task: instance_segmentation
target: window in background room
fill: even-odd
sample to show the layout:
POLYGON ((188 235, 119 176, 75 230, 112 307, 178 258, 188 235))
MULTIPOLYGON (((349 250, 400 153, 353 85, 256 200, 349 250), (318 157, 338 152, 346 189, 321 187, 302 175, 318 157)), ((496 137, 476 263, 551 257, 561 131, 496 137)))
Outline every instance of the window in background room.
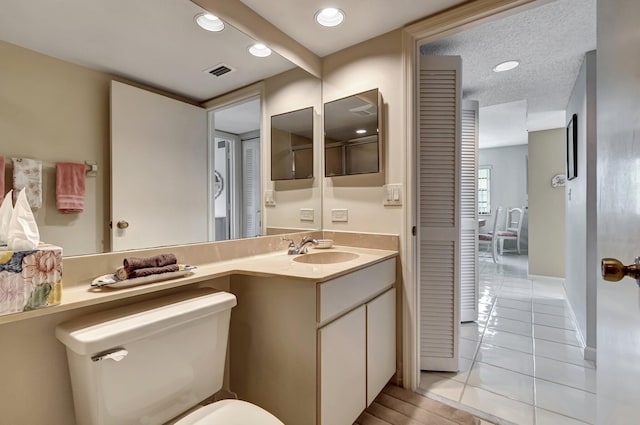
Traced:
POLYGON ((491 213, 490 196, 491 171, 491 167, 485 166, 480 166, 478 170, 478 215, 488 215, 491 213))

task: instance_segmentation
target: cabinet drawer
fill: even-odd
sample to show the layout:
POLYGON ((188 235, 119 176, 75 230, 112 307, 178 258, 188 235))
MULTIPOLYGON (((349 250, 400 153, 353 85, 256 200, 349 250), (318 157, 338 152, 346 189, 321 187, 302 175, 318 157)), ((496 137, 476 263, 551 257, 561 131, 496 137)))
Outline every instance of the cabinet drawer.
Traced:
POLYGON ((319 285, 319 299, 318 320, 320 327, 353 308, 364 303, 393 286, 396 274, 396 258, 392 258, 363 269, 326 282, 319 285))

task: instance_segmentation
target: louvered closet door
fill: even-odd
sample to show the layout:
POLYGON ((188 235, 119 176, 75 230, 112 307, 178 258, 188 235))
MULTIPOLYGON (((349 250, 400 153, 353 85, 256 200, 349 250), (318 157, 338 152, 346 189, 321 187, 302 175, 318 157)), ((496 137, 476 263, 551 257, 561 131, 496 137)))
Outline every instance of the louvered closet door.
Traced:
POLYGON ((242 185, 243 189, 242 196, 243 203, 242 210, 242 237, 255 237, 261 235, 261 211, 260 207, 261 203, 260 156, 260 138, 256 138, 242 141, 242 169, 243 181, 242 185))
POLYGON ((461 239, 460 243, 461 249, 460 269, 461 289, 461 322, 476 321, 478 317, 478 242, 477 197, 477 172, 478 167, 477 156, 478 134, 478 101, 464 101, 461 121, 462 125, 461 142, 461 239))
POLYGON ((461 96, 461 57, 423 56, 420 63, 419 82, 419 100, 418 193, 419 243, 418 249, 420 290, 420 332, 421 370, 458 371, 458 337, 460 317, 460 277, 459 273, 460 255, 460 131, 461 96))

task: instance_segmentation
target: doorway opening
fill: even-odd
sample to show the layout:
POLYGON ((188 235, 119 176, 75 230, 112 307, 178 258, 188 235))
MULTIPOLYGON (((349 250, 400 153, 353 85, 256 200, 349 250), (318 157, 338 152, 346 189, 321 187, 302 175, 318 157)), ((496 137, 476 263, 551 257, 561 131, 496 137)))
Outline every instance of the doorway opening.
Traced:
MULTIPOLYGON (((458 370, 453 372, 434 371, 422 374, 419 392, 485 413, 488 420, 504 419, 521 424, 595 422, 595 372, 593 363, 585 359, 585 330, 581 329, 579 319, 587 300, 585 295, 571 293, 571 288, 565 285, 565 267, 572 267, 565 239, 572 225, 567 211, 583 200, 571 197, 570 185, 564 186, 567 117, 573 105, 590 52, 595 49, 595 0, 562 0, 510 15, 421 46, 420 55, 461 57, 463 70, 473 69, 471 79, 465 70, 462 79, 463 101, 477 100, 480 148, 475 157, 475 167, 484 171, 478 177, 476 199, 479 216, 472 221, 485 226, 484 233, 492 239, 476 263, 479 282, 476 291, 477 318, 459 326, 457 342, 458 370), (493 72, 492 67, 509 59, 519 59, 520 67, 505 73, 493 72), (566 35, 566 30, 574 26, 586 32, 577 39, 566 35), (485 141, 506 143, 482 146, 485 141), (483 134, 483 124, 494 132, 483 134), (516 126, 518 134, 505 131, 516 126), (577 9, 579 17, 571 16, 577 9)), ((581 235, 585 239, 586 225, 581 235)))
POLYGON ((261 115, 260 96, 253 96, 209 111, 209 202, 210 240, 218 241, 241 238, 253 237, 262 235, 262 224, 260 202, 261 191, 260 144, 261 115))

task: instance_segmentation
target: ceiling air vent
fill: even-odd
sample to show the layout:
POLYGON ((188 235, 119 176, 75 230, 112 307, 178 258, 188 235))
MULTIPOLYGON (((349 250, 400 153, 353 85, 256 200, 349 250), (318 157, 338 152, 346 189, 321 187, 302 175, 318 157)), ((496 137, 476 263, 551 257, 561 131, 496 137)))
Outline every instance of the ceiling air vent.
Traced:
POLYGON ((214 67, 210 69, 209 69, 205 71, 217 77, 221 77, 221 76, 230 72, 234 70, 230 67, 224 64, 219 64, 214 67))

